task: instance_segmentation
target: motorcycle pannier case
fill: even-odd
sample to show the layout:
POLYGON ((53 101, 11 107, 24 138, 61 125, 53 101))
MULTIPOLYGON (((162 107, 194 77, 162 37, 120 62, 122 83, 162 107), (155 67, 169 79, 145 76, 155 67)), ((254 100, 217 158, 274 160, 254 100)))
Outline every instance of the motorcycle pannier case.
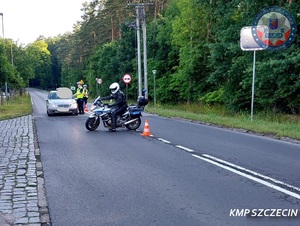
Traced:
POLYGON ((135 107, 131 106, 129 109, 130 114, 131 118, 139 118, 141 115, 142 110, 137 107, 133 106, 135 107))
POLYGON ((138 99, 137 103, 138 101, 138 106, 143 106, 143 107, 147 105, 148 103, 148 98, 147 100, 144 96, 139 96, 138 99))

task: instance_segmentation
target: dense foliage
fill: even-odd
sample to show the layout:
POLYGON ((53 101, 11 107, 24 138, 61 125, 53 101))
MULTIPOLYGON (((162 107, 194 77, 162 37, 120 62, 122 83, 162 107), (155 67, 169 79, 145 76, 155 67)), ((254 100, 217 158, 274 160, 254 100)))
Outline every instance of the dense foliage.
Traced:
MULTIPOLYGON (((241 27, 252 25, 253 18, 263 8, 275 5, 286 9, 292 14, 296 21, 299 20, 300 3, 292 0, 264 0, 260 1, 250 0, 155 0, 152 5, 146 5, 148 72, 149 98, 153 98, 154 90, 154 84, 152 70, 157 70, 156 79, 156 91, 157 101, 163 103, 196 102, 200 101, 211 104, 217 103, 224 104, 232 111, 250 110, 253 64, 253 51, 241 51, 239 40, 241 27)), ((129 86, 129 97, 136 98, 138 86, 137 65, 137 48, 135 7, 122 0, 93 0, 83 4, 83 11, 82 21, 75 23, 73 32, 52 38, 39 37, 37 41, 23 48, 7 41, 3 42, 5 48, 0 48, 0 85, 9 77, 9 86, 37 86, 49 89, 59 86, 70 86, 82 79, 88 84, 92 96, 107 95, 108 85, 117 80, 125 91, 125 86, 122 82, 122 76, 126 73, 132 74, 133 80, 129 86), (15 52, 14 68, 10 63, 10 44, 15 52), (96 78, 101 78, 103 82, 100 86, 96 82, 96 78)), ((289 48, 281 51, 256 51, 255 105, 257 109, 300 114, 300 56, 299 25, 297 25, 297 35, 289 48)))

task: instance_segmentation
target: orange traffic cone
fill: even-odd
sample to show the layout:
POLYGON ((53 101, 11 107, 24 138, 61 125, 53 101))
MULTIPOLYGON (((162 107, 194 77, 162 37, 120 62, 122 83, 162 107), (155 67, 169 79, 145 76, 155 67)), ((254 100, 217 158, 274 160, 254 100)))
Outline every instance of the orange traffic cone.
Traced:
POLYGON ((88 112, 88 104, 86 104, 84 110, 84 112, 88 112))
POLYGON ((152 136, 152 135, 150 131, 148 120, 146 118, 145 123, 144 130, 142 134, 140 135, 145 136, 152 136))

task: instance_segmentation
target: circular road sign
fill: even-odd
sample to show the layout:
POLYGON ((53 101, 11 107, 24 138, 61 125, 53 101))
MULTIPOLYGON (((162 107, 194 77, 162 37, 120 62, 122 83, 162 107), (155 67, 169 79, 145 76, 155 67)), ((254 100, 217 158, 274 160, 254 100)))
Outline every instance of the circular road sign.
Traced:
POLYGON ((129 84, 132 80, 132 78, 130 74, 124 74, 122 79, 125 84, 129 84))
POLYGON ((99 85, 102 84, 102 79, 100 78, 96 78, 96 81, 99 85))

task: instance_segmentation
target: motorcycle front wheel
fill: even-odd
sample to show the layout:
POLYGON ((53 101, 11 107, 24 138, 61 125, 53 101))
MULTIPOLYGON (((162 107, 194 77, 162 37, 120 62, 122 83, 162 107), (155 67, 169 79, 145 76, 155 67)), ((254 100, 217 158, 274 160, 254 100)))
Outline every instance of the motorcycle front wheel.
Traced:
POLYGON ((139 117, 137 120, 131 123, 126 125, 126 128, 130 130, 135 130, 139 128, 141 124, 141 120, 139 117))
POLYGON ((100 124, 100 118, 96 117, 92 117, 94 118, 88 118, 86 121, 85 125, 87 130, 92 131, 96 130, 100 124))

